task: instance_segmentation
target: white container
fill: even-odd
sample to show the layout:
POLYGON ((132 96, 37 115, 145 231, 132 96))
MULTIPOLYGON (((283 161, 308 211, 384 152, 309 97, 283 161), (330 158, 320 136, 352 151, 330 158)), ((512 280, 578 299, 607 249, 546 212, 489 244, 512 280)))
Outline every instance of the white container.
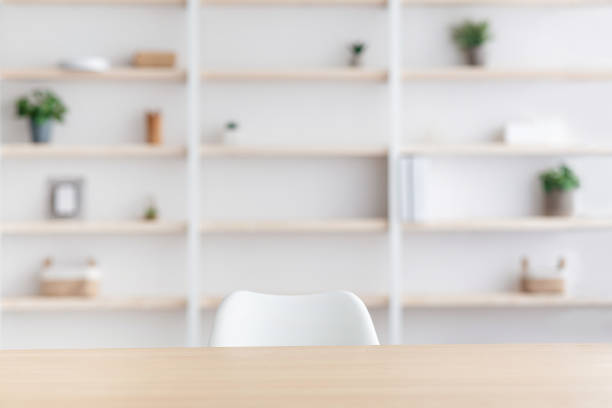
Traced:
POLYGON ((60 67, 66 70, 74 71, 87 72, 102 72, 107 70, 110 68, 110 64, 108 60, 104 58, 100 57, 77 57, 60 62, 60 67))
POLYGON ((503 139, 506 144, 513 145, 551 145, 555 146, 564 145, 570 145, 576 143, 571 136, 569 127, 563 119, 554 118, 548 119, 538 119, 517 121, 509 122, 504 126, 503 139))

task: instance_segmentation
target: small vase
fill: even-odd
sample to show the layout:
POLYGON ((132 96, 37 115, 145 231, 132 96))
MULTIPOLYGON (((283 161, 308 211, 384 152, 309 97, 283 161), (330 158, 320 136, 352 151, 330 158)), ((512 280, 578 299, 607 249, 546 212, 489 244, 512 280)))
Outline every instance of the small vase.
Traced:
POLYGON ((360 54, 354 54, 354 52, 351 56, 349 63, 350 66, 353 67, 360 67, 362 66, 363 58, 362 59, 363 54, 359 53, 360 54))
POLYGON ((544 214, 547 216, 558 216, 563 217, 572 216, 574 212, 574 195, 573 191, 553 190, 545 193, 544 200, 544 214))
POLYGON ((239 144, 240 140, 240 130, 236 129, 225 129, 223 133, 223 142, 224 144, 233 145, 239 144))
POLYGON ((472 66, 485 66, 485 53, 483 47, 477 47, 464 50, 464 54, 467 65, 472 66))
POLYGON ((49 143, 51 139, 52 124, 52 120, 46 120, 42 123, 38 123, 31 117, 30 122, 32 141, 34 143, 49 143))

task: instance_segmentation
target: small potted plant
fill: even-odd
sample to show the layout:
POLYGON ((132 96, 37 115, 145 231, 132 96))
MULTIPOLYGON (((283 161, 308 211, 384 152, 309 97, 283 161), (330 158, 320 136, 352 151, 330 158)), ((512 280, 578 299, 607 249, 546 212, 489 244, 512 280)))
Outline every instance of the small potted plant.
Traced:
POLYGON ((481 66, 485 64, 485 57, 483 47, 486 42, 490 40, 491 36, 488 21, 476 22, 468 20, 452 29, 452 36, 457 46, 460 48, 464 55, 466 63, 471 66, 481 66))
POLYGON ((548 216, 568 216, 573 215, 574 209, 574 192, 580 185, 579 179, 571 169, 564 164, 557 169, 551 169, 540 174, 540 178, 544 192, 544 214, 548 216))
POLYGON ((49 91, 43 91, 37 90, 30 96, 25 96, 19 99, 16 104, 17 115, 20 117, 28 117, 30 121, 32 140, 35 143, 48 143, 51 139, 52 120, 62 122, 67 109, 61 100, 53 93, 49 91))
POLYGON ((151 198, 150 197, 148 206, 147 206, 143 215, 143 219, 146 221, 156 221, 158 218, 158 209, 153 198, 151 198))
POLYGON ((351 54, 349 65, 353 67, 361 67, 363 62, 363 56, 367 47, 366 43, 360 42, 354 42, 349 47, 351 54))
POLYGON ((238 139, 239 131, 239 124, 235 121, 228 121, 224 127, 223 138, 224 143, 229 144, 233 144, 237 143, 238 139))

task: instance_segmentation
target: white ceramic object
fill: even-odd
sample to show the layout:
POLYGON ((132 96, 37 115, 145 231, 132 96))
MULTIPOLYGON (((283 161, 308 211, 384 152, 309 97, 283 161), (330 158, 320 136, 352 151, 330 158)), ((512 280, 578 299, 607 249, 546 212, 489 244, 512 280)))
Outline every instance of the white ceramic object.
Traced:
POLYGON ((64 69, 73 71, 90 72, 102 72, 107 70, 110 68, 110 64, 108 60, 101 57, 77 57, 79 58, 74 58, 63 61, 60 63, 60 67, 64 69))
POLYGON ((504 143, 512 145, 570 145, 576 142, 571 135, 569 127, 563 119, 554 118, 548 119, 538 119, 508 122, 504 127, 504 143))
POLYGON ((235 145, 240 143, 241 135, 241 131, 238 129, 225 129, 223 132, 223 143, 226 144, 231 145, 235 145))
POLYGON ((210 341, 210 346, 221 347, 297 346, 323 346, 378 345, 379 341, 366 305, 355 295, 349 292, 341 291, 307 295, 273 295, 242 291, 233 293, 224 300, 217 311, 210 341))

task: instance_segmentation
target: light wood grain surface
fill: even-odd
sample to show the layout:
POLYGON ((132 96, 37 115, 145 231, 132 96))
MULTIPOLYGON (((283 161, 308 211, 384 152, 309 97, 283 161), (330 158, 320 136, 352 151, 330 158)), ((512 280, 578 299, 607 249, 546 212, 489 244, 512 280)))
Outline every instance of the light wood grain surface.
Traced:
POLYGON ((480 407, 513 408, 612 407, 612 345, 459 345, 453 346, 343 347, 287 348, 226 348, 135 350, 45 351, 0 351, 0 405, 4 408, 23 407, 202 407, 431 407, 475 408, 480 407))

